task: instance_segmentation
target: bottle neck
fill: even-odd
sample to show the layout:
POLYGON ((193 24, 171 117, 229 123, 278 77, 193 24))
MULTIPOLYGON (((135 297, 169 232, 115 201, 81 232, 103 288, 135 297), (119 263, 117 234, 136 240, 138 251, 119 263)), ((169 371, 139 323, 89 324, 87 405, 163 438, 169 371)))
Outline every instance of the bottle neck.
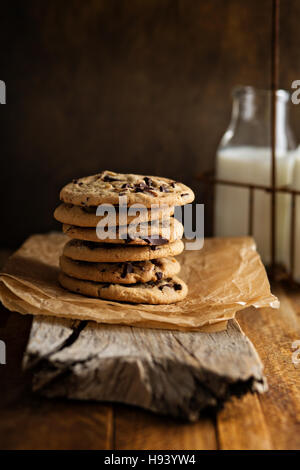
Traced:
MULTIPOLYGON (((229 127, 222 140, 221 146, 236 146, 271 147, 271 92, 262 90, 256 90, 250 87, 239 87, 234 90, 233 95, 233 103, 231 121, 229 127)), ((295 143, 289 125, 288 118, 288 102, 289 94, 283 90, 278 90, 276 97, 276 150, 281 153, 295 148, 295 143)))
POLYGON ((238 94, 233 94, 232 122, 236 122, 239 120, 246 123, 256 120, 267 124, 268 117, 266 112, 269 106, 269 101, 267 97, 258 97, 254 94, 249 92, 245 92, 243 93, 239 92, 238 94))

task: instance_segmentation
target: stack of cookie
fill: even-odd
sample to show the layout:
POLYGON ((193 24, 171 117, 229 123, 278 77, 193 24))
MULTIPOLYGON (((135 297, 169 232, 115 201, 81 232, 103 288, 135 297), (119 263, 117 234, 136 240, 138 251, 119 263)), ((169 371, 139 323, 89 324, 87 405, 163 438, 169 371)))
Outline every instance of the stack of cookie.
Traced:
POLYGON ((175 206, 181 206, 193 201, 194 195, 191 189, 184 185, 166 178, 145 176, 130 174, 120 174, 108 171, 104 171, 99 174, 74 180, 61 190, 60 197, 62 204, 55 210, 54 217, 63 224, 63 230, 70 239, 65 245, 60 261, 61 270, 58 281, 64 288, 83 295, 118 301, 153 304, 165 304, 174 303, 185 298, 188 290, 186 284, 177 277, 181 265, 174 257, 183 251, 184 245, 181 239, 183 235, 183 226, 173 215, 175 206), (124 206, 126 213, 126 224, 124 225, 124 206))

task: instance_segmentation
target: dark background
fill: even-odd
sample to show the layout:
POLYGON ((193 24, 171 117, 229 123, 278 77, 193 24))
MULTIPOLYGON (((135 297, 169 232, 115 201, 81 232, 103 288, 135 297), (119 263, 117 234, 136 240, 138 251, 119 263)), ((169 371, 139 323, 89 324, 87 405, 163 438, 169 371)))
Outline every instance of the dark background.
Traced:
MULTIPOLYGON (((7 105, 0 107, 1 181, 1 245, 15 247, 33 232, 43 232, 59 227, 52 217, 60 188, 71 179, 106 169, 169 176, 191 185, 195 191, 197 202, 206 202, 206 234, 210 232, 209 198, 204 188, 194 178, 196 174, 213 167, 216 147, 229 122, 231 107, 230 91, 235 84, 244 84, 267 88, 270 83, 271 0, 79 0, 29 0, 21 2, 1 2, 0 36, 1 40, 1 78, 7 84, 7 105)), ((300 0, 282 1, 280 26, 281 32, 280 87, 290 89, 292 80, 300 79, 300 0)), ((294 132, 300 138, 300 107, 292 106, 294 132)))

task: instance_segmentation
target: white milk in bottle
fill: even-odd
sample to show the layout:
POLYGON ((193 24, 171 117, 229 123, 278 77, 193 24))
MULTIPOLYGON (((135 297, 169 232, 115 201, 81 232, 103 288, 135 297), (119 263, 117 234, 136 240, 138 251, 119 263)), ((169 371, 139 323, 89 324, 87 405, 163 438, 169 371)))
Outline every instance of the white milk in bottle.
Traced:
MULTIPOLYGON (((217 155, 217 176, 221 179, 238 181, 242 183, 263 185, 270 186, 271 153, 270 148, 242 146, 220 150, 217 155)), ((218 185, 216 189, 215 222, 215 232, 217 236, 243 236, 248 234, 249 206, 249 189, 239 188, 222 185, 218 185)), ((259 252, 265 264, 270 263, 271 251, 270 242, 271 230, 271 195, 264 190, 254 190, 253 234, 259 252)), ((286 259, 286 254, 289 248, 289 240, 286 234, 290 217, 290 197, 285 194, 280 193, 276 196, 277 218, 276 222, 277 228, 277 239, 276 243, 277 261, 283 263, 286 259)), ((292 180, 293 160, 292 155, 277 155, 276 163, 277 186, 290 185, 292 180)))
MULTIPOLYGON (((222 139, 217 152, 216 175, 218 179, 271 187, 271 162, 270 123, 271 93, 266 90, 257 90, 251 87, 236 87, 233 92, 233 105, 231 121, 229 126, 222 139)), ((249 225, 249 188, 239 188, 226 185, 216 185, 215 202, 215 236, 243 236, 248 235, 249 225)), ((288 125, 287 109, 289 94, 283 90, 277 90, 276 147, 276 187, 290 185, 292 181, 294 141, 288 125)), ((269 264, 271 260, 271 195, 267 191, 255 189, 253 196, 253 235, 259 252, 265 264, 269 264)), ((276 197, 276 261, 285 264, 289 247, 289 240, 287 235, 290 218, 290 195, 279 193, 276 197)))
MULTIPOLYGON (((297 194, 295 204, 295 242, 294 265, 294 276, 296 281, 300 282, 300 195, 297 194)), ((295 165, 293 175, 293 180, 292 189, 300 191, 300 148, 299 146, 295 154, 295 165)))

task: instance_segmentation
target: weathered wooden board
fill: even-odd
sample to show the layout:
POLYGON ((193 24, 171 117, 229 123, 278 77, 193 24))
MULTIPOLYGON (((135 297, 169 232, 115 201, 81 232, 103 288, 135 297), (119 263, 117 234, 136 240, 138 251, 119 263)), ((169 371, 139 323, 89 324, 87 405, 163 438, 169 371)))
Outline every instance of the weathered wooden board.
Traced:
MULTIPOLYGON (((286 449, 284 450, 300 449, 300 371, 293 362, 293 342, 300 339, 300 292, 299 287, 284 289, 279 285, 274 284, 271 289, 280 300, 280 309, 275 311, 269 308, 262 309, 260 315, 256 316, 256 321, 254 322, 252 312, 248 311, 238 317, 244 330, 251 338, 265 366, 269 387, 268 393, 259 396, 260 412, 267 427, 272 444, 272 448, 276 450, 286 449)), ((255 419, 257 423, 261 418, 256 414, 255 419)), ((241 432, 245 430, 245 426, 239 428, 241 432)), ((232 442, 231 445, 238 446, 237 442, 232 442)))
POLYGON ((214 333, 184 332, 135 328, 122 326, 101 325, 90 322, 77 322, 61 319, 36 317, 34 320, 23 364, 25 369, 32 369, 34 375, 33 382, 33 389, 49 397, 62 396, 73 399, 120 402, 138 406, 160 413, 195 420, 203 409, 209 406, 217 407, 231 394, 236 394, 249 390, 262 392, 266 390, 266 383, 261 362, 251 342, 242 332, 236 321, 230 321, 226 331, 214 333))

